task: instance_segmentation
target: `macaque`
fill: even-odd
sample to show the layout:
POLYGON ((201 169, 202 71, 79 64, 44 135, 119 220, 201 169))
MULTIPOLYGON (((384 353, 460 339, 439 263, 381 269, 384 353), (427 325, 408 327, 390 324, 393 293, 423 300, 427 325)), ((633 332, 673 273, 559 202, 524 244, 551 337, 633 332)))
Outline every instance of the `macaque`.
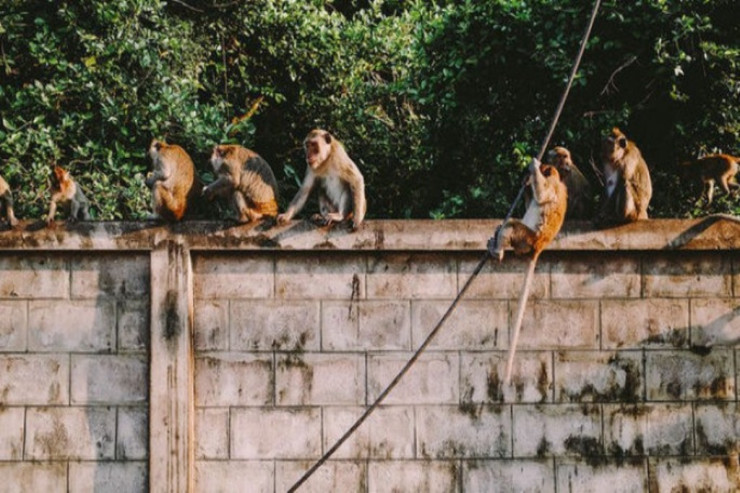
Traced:
POLYGON ((634 142, 628 140, 624 134, 615 126, 610 133, 602 142, 602 164, 605 181, 605 190, 600 213, 597 222, 605 225, 614 224, 620 224, 648 218, 648 205, 652 195, 652 186, 649 171, 646 163, 634 142))
POLYGON ((52 176, 52 194, 50 207, 47 218, 47 226, 53 226, 57 209, 57 205, 61 205, 67 213, 67 221, 71 223, 81 219, 86 221, 90 219, 89 210, 89 202, 78 185, 67 171, 58 166, 54 166, 52 176))
POLYGON ((253 151, 238 145, 216 145, 213 150, 210 162, 218 177, 216 181, 205 187, 202 192, 205 197, 210 200, 217 196, 224 197, 230 197, 240 223, 259 220, 265 217, 274 217, 278 215, 277 194, 277 182, 271 169, 266 161, 253 151))
POLYGON ((13 201, 12 193, 7 182, 0 175, 0 214, 3 214, 7 222, 11 227, 15 227, 18 225, 18 221, 14 214, 13 201))
POLYGON ((511 245, 517 255, 529 257, 528 268, 519 299, 518 307, 513 327, 513 335, 510 347, 504 381, 505 386, 509 384, 517 342, 530 289, 538 257, 558 233, 565 219, 568 201, 566 185, 561 181, 558 171, 554 166, 540 163, 534 158, 529 166, 530 174, 528 186, 530 186, 533 199, 529 202, 522 220, 513 219, 503 224, 496 233, 489 246, 492 255, 502 261, 504 254, 504 249, 507 243, 511 245))
POLYGON ((287 222, 301 210, 315 185, 319 184, 319 202, 320 214, 312 217, 323 226, 352 218, 353 230, 359 228, 363 221, 366 210, 366 202, 363 177, 355 163, 350 159, 342 144, 327 131, 317 129, 310 132, 304 141, 304 149, 308 166, 303 183, 286 211, 278 216, 278 222, 282 224, 287 222))
POLYGON ((557 170, 561 180, 566 185, 568 199, 566 219, 585 219, 589 218, 592 212, 592 197, 590 184, 572 160, 570 152, 566 148, 558 146, 549 151, 547 157, 548 163, 553 165, 557 170))
POLYGON ((182 219, 186 212, 190 202, 199 189, 199 182, 196 178, 194 166, 190 157, 180 146, 168 144, 155 139, 150 143, 149 154, 153 164, 153 170, 146 179, 146 185, 152 189, 152 205, 153 213, 149 219, 161 219, 178 221, 182 219))
POLYGON ((707 206, 711 204, 713 199, 715 183, 718 183, 723 190, 729 195, 732 189, 740 188, 735 177, 738 171, 738 162, 740 159, 726 154, 711 154, 689 162, 682 163, 683 168, 691 174, 699 177, 704 185, 702 196, 707 190, 707 206))

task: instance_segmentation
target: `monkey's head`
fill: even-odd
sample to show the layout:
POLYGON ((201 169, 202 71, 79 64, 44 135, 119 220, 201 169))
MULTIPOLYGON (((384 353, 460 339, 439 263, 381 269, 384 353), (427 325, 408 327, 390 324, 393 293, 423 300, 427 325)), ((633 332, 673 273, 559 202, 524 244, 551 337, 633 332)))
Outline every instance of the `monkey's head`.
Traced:
POLYGON ((149 147, 149 155, 153 162, 157 162, 158 158, 163 147, 166 146, 166 143, 157 139, 153 139, 149 147))
POLYGON ((558 171, 556 167, 552 165, 546 164, 540 164, 540 171, 545 178, 546 178, 548 182, 560 182, 560 176, 558 171))
POLYGON ((214 172, 218 173, 221 166, 228 157, 234 152, 235 146, 231 145, 216 145, 213 149, 210 160, 214 172))
POLYGON ((574 166, 572 161, 570 152, 564 147, 557 146, 548 152, 547 158, 549 163, 555 167, 561 176, 567 176, 571 171, 574 166))
POLYGON ((628 143, 627 137, 624 135, 618 127, 614 127, 602 142, 602 158, 604 162, 612 164, 619 162, 624 156, 627 151, 628 143))
POLYGON ((325 130, 315 129, 308 134, 304 141, 304 147, 307 163, 311 168, 315 170, 321 166, 327 159, 331 153, 334 140, 331 134, 325 130))
POLYGON ((56 189, 59 188, 60 184, 61 184, 69 180, 69 175, 67 171, 60 167, 55 164, 51 175, 51 179, 52 187, 56 189))

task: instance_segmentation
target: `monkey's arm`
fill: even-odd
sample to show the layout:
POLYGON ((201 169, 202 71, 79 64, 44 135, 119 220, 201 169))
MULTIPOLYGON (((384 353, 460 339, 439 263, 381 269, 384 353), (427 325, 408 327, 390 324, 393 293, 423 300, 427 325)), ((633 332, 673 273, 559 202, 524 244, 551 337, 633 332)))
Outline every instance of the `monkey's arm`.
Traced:
POLYGON ((364 178, 358 169, 355 174, 354 179, 350 184, 350 186, 353 196, 353 226, 356 230, 362 223, 366 212, 366 203, 364 178))
POLYGON ((145 183, 150 188, 158 181, 165 181, 171 176, 171 172, 170 167, 163 163, 160 168, 155 170, 146 178, 145 183))
POLYGON ((47 218, 47 223, 50 224, 54 222, 55 215, 57 210, 57 202, 63 198, 63 194, 60 192, 58 192, 53 194, 51 198, 51 202, 47 218))
POLYGON ((549 199, 547 191, 547 184, 545 176, 542 173, 540 169, 540 162, 534 157, 529 165, 529 169, 531 174, 531 180, 533 196, 534 201, 538 204, 541 204, 549 199))
POLYGON ((234 188, 232 179, 227 176, 221 175, 217 180, 207 186, 203 188, 202 193, 203 196, 210 200, 216 196, 222 196, 228 193, 234 188))
POLYGON ((315 183, 316 177, 315 173, 309 168, 308 168, 303 182, 299 190, 286 211, 278 216, 278 223, 284 223, 288 221, 302 209, 315 183))

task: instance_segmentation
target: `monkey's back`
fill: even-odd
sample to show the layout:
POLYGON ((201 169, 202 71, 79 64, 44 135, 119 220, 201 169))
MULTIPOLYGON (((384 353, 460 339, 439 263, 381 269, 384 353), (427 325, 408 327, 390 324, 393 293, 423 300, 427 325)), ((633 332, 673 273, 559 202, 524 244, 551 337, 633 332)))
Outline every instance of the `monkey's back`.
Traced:
POLYGON ((168 205, 162 204, 160 214, 166 217, 171 214, 175 220, 179 220, 184 216, 187 211, 189 204, 193 199, 196 182, 195 177, 195 168, 192 160, 185 150, 180 146, 171 144, 167 144, 160 152, 160 158, 166 166, 170 167, 171 174, 162 184, 171 191, 172 200, 168 205))
POLYGON ((738 171, 738 159, 728 154, 713 154, 702 157, 691 163, 692 167, 697 169, 702 179, 706 180, 719 177, 723 175, 734 176, 738 171))
POLYGON ((278 212, 278 203, 277 205, 278 191, 277 182, 273 172, 269 165, 262 157, 254 153, 244 161, 239 188, 244 194, 247 200, 251 202, 253 207, 258 210, 261 214, 272 216, 277 216, 278 212))

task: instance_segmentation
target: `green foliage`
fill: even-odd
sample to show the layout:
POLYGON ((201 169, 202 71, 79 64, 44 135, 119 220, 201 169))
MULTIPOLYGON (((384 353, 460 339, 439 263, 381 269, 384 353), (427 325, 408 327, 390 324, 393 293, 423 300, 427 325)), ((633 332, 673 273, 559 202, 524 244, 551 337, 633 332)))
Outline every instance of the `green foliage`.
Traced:
MULTIPOLYGON (((565 82, 590 11, 591 3, 568 0, 435 0, 343 0, 325 1, 253 0, 246 2, 131 0, 5 0, 0 8, 0 172, 13 186, 19 217, 40 217, 48 204, 48 171, 53 161, 70 169, 92 201, 94 218, 131 220, 148 214, 149 193, 142 181, 149 167, 145 152, 151 138, 163 137, 186 148, 205 182, 213 179, 206 160, 214 143, 235 142, 254 148, 270 162, 280 182, 282 206, 293 196, 304 171, 301 141, 312 127, 325 127, 341 139, 366 176, 370 217, 503 217, 515 193, 526 161, 537 152, 565 82)), ((740 152, 740 50, 732 0, 604 2, 581 68, 551 145, 567 145, 588 177, 597 180, 590 167, 601 133, 617 124, 640 146, 652 171, 656 191, 650 213, 655 216, 687 216, 705 212, 695 204, 700 189, 680 185, 676 164, 708 151, 740 152)), ((740 212, 734 201, 719 196, 712 211, 740 212)), ((209 214, 226 213, 220 207, 209 214)))

